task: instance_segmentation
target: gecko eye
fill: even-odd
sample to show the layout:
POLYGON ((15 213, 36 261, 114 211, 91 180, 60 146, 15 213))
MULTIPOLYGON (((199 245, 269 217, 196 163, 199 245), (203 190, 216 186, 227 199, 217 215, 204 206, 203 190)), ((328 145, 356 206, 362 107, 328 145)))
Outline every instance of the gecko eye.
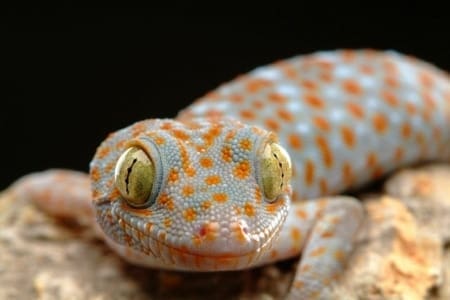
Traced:
POLYGON ((272 201, 283 192, 289 183, 292 173, 292 169, 290 157, 286 150, 276 143, 271 143, 266 145, 260 160, 261 180, 265 197, 272 201))
POLYGON ((152 161, 145 151, 138 147, 134 146, 129 148, 121 155, 116 164, 114 177, 115 181, 115 184, 123 198, 127 201, 128 204, 134 207, 142 207, 146 205, 152 189, 155 175, 155 169, 152 161))

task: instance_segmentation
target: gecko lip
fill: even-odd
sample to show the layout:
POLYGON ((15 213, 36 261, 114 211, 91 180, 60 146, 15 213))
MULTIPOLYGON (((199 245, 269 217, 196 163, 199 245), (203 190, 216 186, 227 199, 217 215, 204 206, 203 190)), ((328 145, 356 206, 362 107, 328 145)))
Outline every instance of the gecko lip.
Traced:
MULTIPOLYGON (((106 234, 118 241, 115 237, 120 230, 120 236, 129 236, 134 243, 129 245, 142 256, 146 256, 150 259, 156 259, 164 261, 164 267, 181 270, 196 269, 201 271, 214 270, 224 270, 247 267, 258 264, 259 258, 270 248, 278 233, 287 215, 288 205, 281 205, 280 212, 274 220, 272 225, 252 233, 245 222, 234 222, 234 225, 224 221, 228 229, 238 228, 242 232, 241 241, 232 235, 223 235, 218 237, 216 241, 203 240, 199 243, 201 247, 186 241, 193 241, 188 233, 188 238, 173 236, 158 226, 146 227, 149 222, 135 215, 131 212, 123 210, 119 204, 120 201, 115 201, 110 210, 113 217, 121 228, 112 229, 106 234), (207 262, 199 264, 199 260, 207 262)), ((283 202, 288 200, 288 194, 279 196, 283 202)))

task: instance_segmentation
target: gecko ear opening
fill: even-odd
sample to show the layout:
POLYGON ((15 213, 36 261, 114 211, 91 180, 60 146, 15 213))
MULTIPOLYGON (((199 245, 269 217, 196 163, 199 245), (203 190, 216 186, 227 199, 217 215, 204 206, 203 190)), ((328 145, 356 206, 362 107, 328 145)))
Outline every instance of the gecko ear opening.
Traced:
POLYGON ((276 143, 271 143, 266 145, 264 150, 260 159, 260 177, 265 197, 271 202, 275 201, 278 196, 283 193, 288 185, 292 175, 292 166, 290 157, 286 150, 283 147, 276 143))
POLYGON ((116 164, 114 177, 116 186, 118 189, 121 195, 129 205, 138 208, 147 206, 149 197, 151 193, 155 175, 155 167, 149 155, 142 149, 136 146, 132 146, 127 149, 119 158, 116 164))

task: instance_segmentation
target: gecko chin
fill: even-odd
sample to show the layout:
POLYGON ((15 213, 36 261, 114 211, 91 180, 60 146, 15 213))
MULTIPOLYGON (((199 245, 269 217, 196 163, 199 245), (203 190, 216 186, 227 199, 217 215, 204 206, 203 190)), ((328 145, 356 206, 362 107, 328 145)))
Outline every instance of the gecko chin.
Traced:
MULTIPOLYGON (((110 136, 98 149, 91 166, 91 177, 93 182, 94 198, 98 222, 113 243, 121 245, 123 253, 137 257, 137 263, 166 269, 209 271, 237 269, 257 265, 260 259, 266 255, 286 218, 290 201, 291 162, 289 156, 279 144, 274 134, 253 126, 249 126, 233 120, 218 120, 212 121, 201 119, 186 124, 170 120, 150 120, 137 123, 110 136), (104 157, 110 148, 119 149, 110 157, 104 157)), ((135 260, 128 256, 127 260, 135 260)))

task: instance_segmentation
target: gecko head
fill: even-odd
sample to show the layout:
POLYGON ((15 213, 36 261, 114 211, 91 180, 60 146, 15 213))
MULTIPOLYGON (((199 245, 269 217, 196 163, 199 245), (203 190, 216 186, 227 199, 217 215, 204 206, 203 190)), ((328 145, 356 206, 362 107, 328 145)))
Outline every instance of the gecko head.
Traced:
POLYGON ((182 123, 176 121, 155 119, 139 122, 108 137, 99 148, 91 164, 91 176, 93 184, 94 202, 97 212, 97 221, 109 237, 123 248, 131 248, 134 255, 138 255, 141 263, 165 268, 193 270, 225 270, 242 268, 255 265, 266 255, 286 218, 289 204, 291 168, 290 157, 278 143, 275 135, 257 127, 245 125, 235 120, 217 120, 199 119, 182 123))

